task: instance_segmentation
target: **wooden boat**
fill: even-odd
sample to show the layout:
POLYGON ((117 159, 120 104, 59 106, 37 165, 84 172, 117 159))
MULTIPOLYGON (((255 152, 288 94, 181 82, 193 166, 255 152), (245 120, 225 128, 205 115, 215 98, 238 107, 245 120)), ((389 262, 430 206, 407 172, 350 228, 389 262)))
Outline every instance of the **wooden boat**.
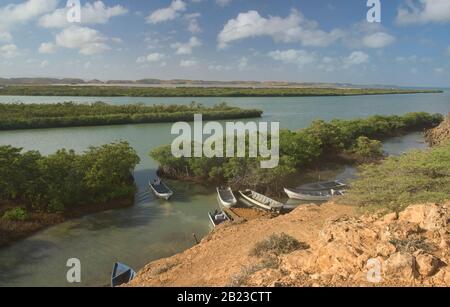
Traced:
POLYGON ((154 192, 154 194, 160 198, 167 200, 173 195, 173 191, 169 189, 167 185, 157 178, 154 182, 149 181, 149 185, 150 189, 154 192))
POLYGON ((297 190, 312 191, 324 191, 339 190, 344 188, 348 186, 344 183, 338 180, 334 181, 329 181, 319 182, 303 185, 297 188, 297 190))
POLYGON ((234 195, 231 188, 229 187, 217 187, 218 201, 221 205, 227 208, 233 207, 237 204, 237 200, 234 195))
POLYGON ((225 222, 231 220, 225 212, 218 209, 217 209, 213 212, 209 212, 208 215, 211 222, 214 227, 215 227, 225 222))
POLYGON ((251 204, 258 207, 259 208, 269 211, 280 212, 282 209, 284 205, 283 204, 257 192, 248 189, 244 191, 239 191, 240 195, 247 201, 251 204))
POLYGON ((112 287, 116 287, 129 282, 136 276, 136 272, 131 268, 125 264, 119 263, 118 262, 114 264, 111 277, 111 285, 112 287))
POLYGON ((334 190, 335 189, 327 190, 309 190, 311 191, 300 189, 292 189, 284 188, 285 193, 287 194, 289 198, 307 201, 326 201, 330 199, 334 196, 344 195, 344 191, 334 190))

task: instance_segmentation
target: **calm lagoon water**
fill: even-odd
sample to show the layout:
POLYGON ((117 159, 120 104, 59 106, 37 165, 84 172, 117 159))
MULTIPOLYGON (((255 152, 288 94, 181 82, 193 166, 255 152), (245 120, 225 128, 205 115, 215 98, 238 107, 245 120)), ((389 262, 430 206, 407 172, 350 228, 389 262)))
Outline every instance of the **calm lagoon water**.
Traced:
MULTIPOLYGON (((207 212, 217 207, 214 188, 174 181, 168 182, 176 192, 171 202, 157 200, 147 189, 147 179, 156 173, 157 164, 147 156, 154 147, 171 143, 170 124, 143 124, 136 125, 29 130, 0 132, 0 145, 11 145, 40 151, 44 154, 49 154, 60 148, 70 148, 81 152, 90 146, 121 140, 126 140, 137 150, 142 160, 134 172, 138 188, 135 205, 131 208, 103 212, 67 222, 44 230, 26 239, 0 250, 0 286, 70 286, 66 281, 66 261, 70 258, 80 258, 82 266, 82 286, 97 285, 108 285, 112 264, 116 261, 124 262, 137 269, 154 259, 172 255, 193 245, 194 241, 192 234, 202 237, 210 231, 207 212)), ((83 102, 103 101, 108 103, 121 104, 141 102, 147 104, 189 104, 192 100, 206 105, 211 105, 224 101, 230 104, 246 108, 258 108, 264 111, 263 121, 279 121, 282 128, 299 129, 308 126, 314 118, 329 120, 335 118, 348 119, 369 116, 375 114, 401 114, 418 111, 447 114, 450 110, 450 91, 442 94, 397 95, 342 97, 266 98, 179 98, 39 97, 0 96, 0 103, 18 102, 29 103, 51 103, 68 101, 83 102)), ((426 147, 420 132, 390 140, 385 143, 385 150, 391 154, 399 154, 414 148, 426 147)), ((333 175, 342 178, 351 176, 355 171, 351 168, 344 168, 333 175)))

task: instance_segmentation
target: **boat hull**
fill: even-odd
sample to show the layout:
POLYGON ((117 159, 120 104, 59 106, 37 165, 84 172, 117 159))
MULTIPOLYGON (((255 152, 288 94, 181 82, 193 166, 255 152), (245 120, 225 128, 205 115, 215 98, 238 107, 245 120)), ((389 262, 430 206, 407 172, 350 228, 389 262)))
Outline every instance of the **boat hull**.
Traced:
POLYGON ((285 188, 284 190, 290 199, 294 199, 306 201, 326 201, 331 199, 332 197, 332 195, 310 195, 310 194, 293 191, 285 188))
POLYGON ((223 223, 227 221, 230 221, 230 219, 227 214, 222 211, 221 215, 222 213, 224 216, 226 218, 219 221, 218 220, 214 218, 215 214, 220 213, 217 211, 215 212, 209 212, 208 215, 209 218, 211 223, 214 228, 223 223))
MULTIPOLYGON (((272 202, 278 204, 275 206, 269 204, 265 204, 251 197, 245 193, 241 191, 239 191, 241 197, 251 204, 257 207, 267 211, 273 211, 278 212, 282 210, 283 206, 284 205, 273 200, 271 200, 272 202)), ((262 195, 260 195, 268 199, 270 199, 266 197, 262 195)))
POLYGON ((230 208, 236 205, 237 204, 237 200, 234 195, 230 188, 228 188, 226 192, 231 193, 232 198, 229 200, 225 200, 221 194, 221 193, 225 192, 219 188, 216 189, 217 193, 217 197, 219 204, 223 206, 223 207, 230 208))
POLYGON ((114 264, 111 276, 111 287, 116 287, 129 282, 136 276, 136 272, 131 268, 125 264, 119 263, 118 262, 114 264))
POLYGON ((173 192, 166 186, 164 184, 165 188, 169 191, 163 193, 158 191, 158 189, 153 185, 155 184, 149 183, 149 187, 156 196, 162 199, 168 200, 173 196, 173 192))

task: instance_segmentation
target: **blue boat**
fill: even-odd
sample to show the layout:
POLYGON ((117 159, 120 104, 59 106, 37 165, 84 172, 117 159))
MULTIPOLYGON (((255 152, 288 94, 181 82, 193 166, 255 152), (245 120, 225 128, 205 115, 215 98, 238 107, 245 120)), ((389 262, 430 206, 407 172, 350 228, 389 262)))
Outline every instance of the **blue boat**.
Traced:
POLYGON ((114 264, 112 273, 111 278, 111 285, 112 287, 116 287, 129 282, 136 276, 136 272, 131 268, 125 264, 119 263, 118 262, 114 264))

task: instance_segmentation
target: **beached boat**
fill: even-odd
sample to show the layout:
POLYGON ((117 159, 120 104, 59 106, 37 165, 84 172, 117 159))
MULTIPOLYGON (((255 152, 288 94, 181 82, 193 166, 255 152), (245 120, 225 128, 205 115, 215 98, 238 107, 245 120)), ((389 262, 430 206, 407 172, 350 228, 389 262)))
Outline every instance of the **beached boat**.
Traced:
POLYGON ((221 205, 227 208, 233 207, 237 204, 237 200, 234 195, 231 188, 229 187, 218 187, 217 190, 216 188, 217 192, 218 201, 221 205))
POLYGON ((344 194, 344 191, 334 190, 335 189, 327 190, 310 190, 310 191, 302 189, 292 189, 284 188, 285 193, 287 194, 289 198, 294 199, 308 201, 326 201, 330 199, 334 196, 339 196, 344 194))
POLYGON ((247 201, 251 204, 265 210, 270 211, 280 212, 283 208, 283 204, 257 192, 248 189, 244 191, 239 191, 240 195, 247 201))
POLYGON ((173 195, 173 191, 169 189, 167 185, 157 178, 152 182, 153 181, 149 181, 149 185, 150 189, 154 192, 154 194, 160 198, 167 200, 173 195))
POLYGON ((116 287, 129 282, 136 276, 136 272, 131 268, 125 264, 119 263, 118 262, 114 264, 111 277, 111 285, 112 287, 116 287))
POLYGON ((215 227, 225 222, 231 220, 225 212, 218 209, 217 209, 213 212, 209 212, 208 215, 211 222, 214 227, 215 227))
POLYGON ((325 191, 338 190, 346 188, 347 186, 346 184, 338 180, 334 181, 327 181, 319 182, 308 184, 303 185, 297 188, 296 190, 312 191, 325 191))

